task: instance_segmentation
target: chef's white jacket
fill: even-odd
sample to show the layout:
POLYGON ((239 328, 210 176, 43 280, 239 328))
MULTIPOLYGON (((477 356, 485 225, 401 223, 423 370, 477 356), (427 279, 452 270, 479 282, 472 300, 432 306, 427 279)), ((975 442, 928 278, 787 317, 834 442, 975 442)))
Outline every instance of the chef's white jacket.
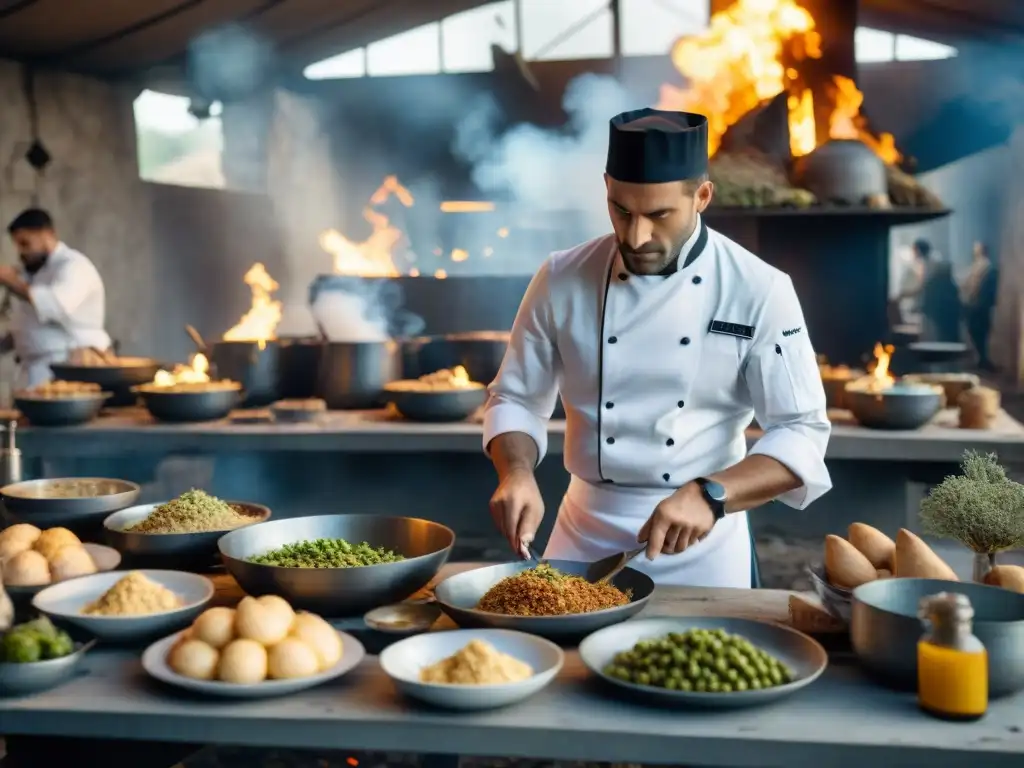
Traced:
MULTIPOLYGON (((552 255, 533 278, 519 309, 501 370, 490 386, 484 421, 484 446, 503 432, 524 432, 533 438, 542 459, 548 446, 547 425, 559 391, 566 411, 565 467, 573 475, 546 557, 585 560, 635 547, 636 533, 661 499, 688 482, 734 465, 747 455, 745 431, 755 416, 765 432, 749 452, 775 457, 803 481, 803 485, 779 499, 801 510, 832 487, 824 459, 830 428, 821 380, 807 328, 790 278, 700 221, 681 253, 674 273, 664 277, 629 274, 611 234, 552 255)), ((749 586, 749 534, 745 513, 735 513, 718 522, 706 540, 679 555, 641 563, 663 583, 749 586)))
POLYGON ((85 255, 61 242, 50 255, 43 267, 34 274, 23 273, 22 278, 28 283, 31 302, 12 298, 11 330, 15 351, 20 361, 19 387, 33 386, 51 379, 50 363, 65 361, 71 351, 78 348, 93 347, 102 350, 110 349, 111 340, 105 329, 105 293, 103 281, 96 267, 85 255))

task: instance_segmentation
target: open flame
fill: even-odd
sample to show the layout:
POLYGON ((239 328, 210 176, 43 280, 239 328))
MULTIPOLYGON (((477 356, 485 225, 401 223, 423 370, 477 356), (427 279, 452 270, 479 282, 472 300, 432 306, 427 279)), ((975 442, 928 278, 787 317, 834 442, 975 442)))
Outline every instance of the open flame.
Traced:
MULTIPOLYGON (((663 84, 658 107, 662 109, 699 112, 708 116, 709 154, 715 155, 727 130, 753 109, 787 91, 791 151, 795 158, 810 153, 818 145, 813 94, 810 89, 800 84, 798 71, 785 67, 784 58, 798 61, 821 57, 821 38, 812 15, 794 0, 736 0, 730 7, 713 15, 705 33, 678 40, 670 53, 675 67, 688 80, 686 89, 663 84)), ((860 113, 863 96, 849 78, 835 77, 829 137, 833 139, 861 139, 887 163, 896 163, 900 158, 891 134, 872 135, 860 113)))
POLYGON ((191 359, 189 365, 177 364, 172 371, 159 370, 154 377, 153 384, 159 387, 172 387, 179 384, 193 384, 210 382, 209 369, 209 363, 207 357, 201 353, 195 353, 191 359))
POLYGON ((890 372, 890 366, 894 349, 894 345, 884 345, 880 342, 876 342, 873 352, 874 362, 868 366, 868 374, 847 385, 847 389, 854 389, 867 392, 876 393, 884 392, 892 388, 895 384, 895 378, 890 372))
POLYGON ((237 324, 224 333, 223 339, 227 341, 248 341, 257 342, 260 349, 264 348, 267 341, 275 338, 276 329, 282 318, 282 303, 272 299, 272 294, 279 288, 279 284, 270 276, 262 263, 258 262, 252 265, 243 278, 245 283, 250 286, 252 295, 250 308, 237 324))

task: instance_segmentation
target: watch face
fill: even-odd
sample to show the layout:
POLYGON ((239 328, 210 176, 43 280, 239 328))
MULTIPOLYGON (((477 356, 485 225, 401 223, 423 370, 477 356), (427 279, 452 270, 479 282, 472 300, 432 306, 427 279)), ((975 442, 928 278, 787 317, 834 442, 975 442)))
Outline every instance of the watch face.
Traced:
POLYGON ((724 486, 717 482, 709 480, 706 480, 703 485, 705 493, 712 499, 718 502, 726 502, 726 492, 724 486))

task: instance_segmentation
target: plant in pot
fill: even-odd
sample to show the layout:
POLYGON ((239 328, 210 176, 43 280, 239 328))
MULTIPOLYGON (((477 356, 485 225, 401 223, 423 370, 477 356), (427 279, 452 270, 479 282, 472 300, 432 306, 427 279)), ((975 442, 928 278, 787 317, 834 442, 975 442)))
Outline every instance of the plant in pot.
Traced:
POLYGON ((995 556, 999 552, 1024 546, 1024 485, 1008 478, 996 455, 966 451, 963 458, 961 474, 946 477, 921 503, 920 514, 925 531, 930 534, 960 542, 974 553, 973 580, 982 582, 995 565, 995 556))

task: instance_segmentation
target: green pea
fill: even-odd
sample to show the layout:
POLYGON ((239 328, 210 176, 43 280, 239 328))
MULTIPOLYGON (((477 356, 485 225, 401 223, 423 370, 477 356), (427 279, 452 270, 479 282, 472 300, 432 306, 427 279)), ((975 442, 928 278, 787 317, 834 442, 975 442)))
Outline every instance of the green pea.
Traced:
POLYGON ((694 687, 697 692, 707 692, 708 688, 708 683, 705 679, 701 679, 696 682, 694 687))
POLYGON ((748 681, 743 679, 738 679, 735 684, 735 689, 738 691, 744 691, 748 689, 748 681))
POLYGON ((646 672, 638 672, 635 678, 636 682, 641 685, 648 685, 651 683, 651 679, 650 675, 646 672))
POLYGON ((719 691, 723 693, 729 693, 733 691, 733 686, 729 683, 722 683, 719 688, 719 691))

